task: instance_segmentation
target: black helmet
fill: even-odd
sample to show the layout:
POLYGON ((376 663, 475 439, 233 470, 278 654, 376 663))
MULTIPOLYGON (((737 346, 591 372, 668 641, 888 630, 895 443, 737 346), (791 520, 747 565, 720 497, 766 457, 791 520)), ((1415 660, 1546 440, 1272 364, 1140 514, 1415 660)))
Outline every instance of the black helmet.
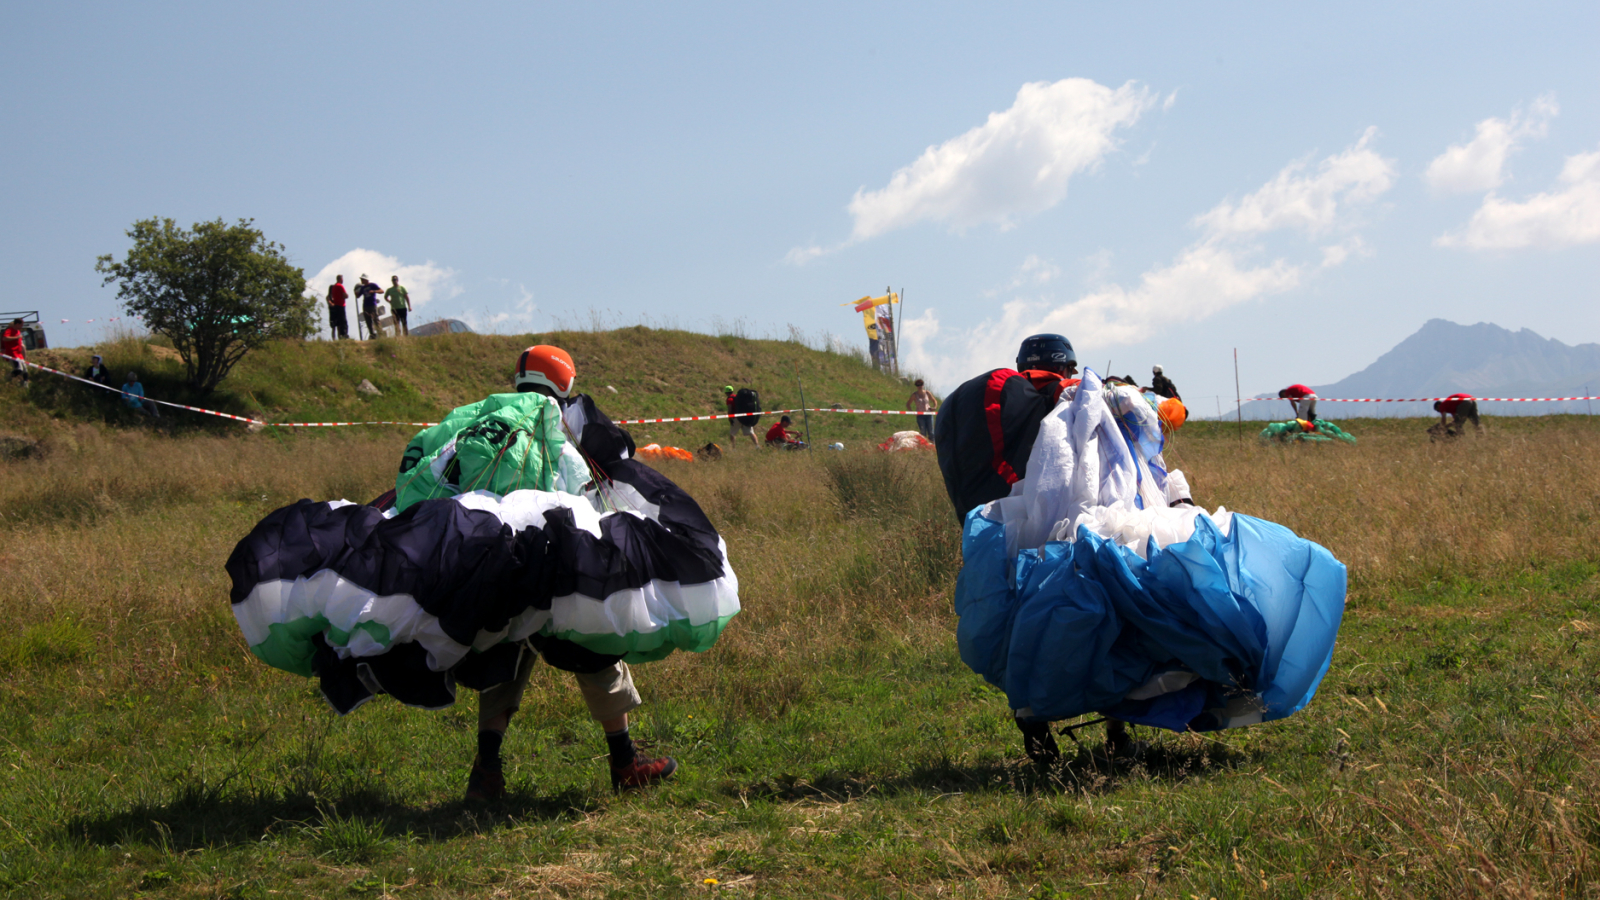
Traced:
POLYGON ((1071 344, 1064 336, 1057 334, 1036 334, 1025 339, 1020 346, 1016 361, 1017 370, 1021 370, 1077 366, 1076 357, 1071 344))

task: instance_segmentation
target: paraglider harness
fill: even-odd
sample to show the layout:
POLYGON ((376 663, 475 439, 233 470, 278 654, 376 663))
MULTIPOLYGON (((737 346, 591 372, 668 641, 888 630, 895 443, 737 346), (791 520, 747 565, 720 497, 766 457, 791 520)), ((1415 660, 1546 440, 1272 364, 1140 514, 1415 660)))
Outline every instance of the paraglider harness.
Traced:
POLYGON ((734 396, 733 411, 737 415, 735 420, 739 425, 753 428, 760 421, 761 404, 759 393, 754 389, 746 387, 738 390, 734 396))

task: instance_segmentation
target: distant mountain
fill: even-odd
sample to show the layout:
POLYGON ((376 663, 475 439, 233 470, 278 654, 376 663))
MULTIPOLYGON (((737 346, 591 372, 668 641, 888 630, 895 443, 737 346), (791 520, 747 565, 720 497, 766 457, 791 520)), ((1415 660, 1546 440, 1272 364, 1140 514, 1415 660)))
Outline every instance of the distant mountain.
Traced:
MULTIPOLYGON (((1433 319, 1366 368, 1330 385, 1312 385, 1320 397, 1378 398, 1439 397, 1462 391, 1480 397, 1531 397, 1592 395, 1600 385, 1600 343, 1570 346, 1527 329, 1515 332, 1490 323, 1462 325, 1442 319, 1433 319)), ((1319 403, 1318 414, 1331 418, 1434 415, 1429 403, 1319 403)), ((1536 415, 1562 412, 1584 413, 1600 406, 1581 401, 1564 403, 1481 403, 1481 412, 1496 415, 1536 415)), ((1246 419, 1286 419, 1290 414, 1289 402, 1275 398, 1246 401, 1242 411, 1246 419)))

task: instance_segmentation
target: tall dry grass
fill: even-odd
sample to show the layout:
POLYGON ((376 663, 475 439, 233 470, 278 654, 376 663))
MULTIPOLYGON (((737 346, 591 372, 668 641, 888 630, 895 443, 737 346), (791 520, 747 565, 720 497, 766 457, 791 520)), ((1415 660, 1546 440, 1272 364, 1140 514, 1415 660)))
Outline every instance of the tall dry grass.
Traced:
POLYGON ((1348 425, 1361 435, 1359 444, 1264 444, 1251 437, 1241 441, 1221 430, 1199 440, 1187 440, 1181 431, 1167 461, 1186 472, 1198 503, 1214 510, 1217 505, 1284 524, 1301 535, 1326 546, 1349 567, 1352 593, 1363 597, 1442 578, 1503 576, 1532 567, 1600 557, 1594 537, 1600 518, 1600 428, 1580 417, 1546 422, 1501 420, 1491 429, 1448 443, 1430 443, 1419 427, 1409 422, 1348 425))

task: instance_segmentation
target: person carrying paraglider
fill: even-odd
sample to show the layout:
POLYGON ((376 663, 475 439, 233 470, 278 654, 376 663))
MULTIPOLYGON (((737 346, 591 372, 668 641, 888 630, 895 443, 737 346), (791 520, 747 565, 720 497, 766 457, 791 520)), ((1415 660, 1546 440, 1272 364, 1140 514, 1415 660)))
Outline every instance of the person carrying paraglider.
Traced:
POLYGON ((1278 397, 1289 400, 1296 418, 1308 422, 1316 422, 1316 414, 1317 396, 1314 390, 1304 384, 1293 384, 1278 391, 1278 397))
POLYGON ((642 703, 628 664, 658 660, 678 650, 707 651, 739 609, 736 580, 721 537, 693 499, 665 476, 635 460, 633 439, 575 388, 576 371, 570 353, 541 344, 521 352, 511 378, 515 389, 457 409, 407 443, 393 491, 369 505, 305 500, 267 515, 228 559, 234 612, 253 654, 277 668, 320 679, 323 697, 342 715, 384 692, 406 704, 435 710, 454 703, 457 684, 479 691, 477 749, 467 779, 467 800, 494 801, 507 793, 501 746, 538 659, 575 675, 590 715, 605 733, 612 788, 643 788, 673 776, 677 762, 642 754, 630 736, 628 714, 642 703))
POLYGON ((1213 514, 1193 505, 1182 473, 1164 464, 1162 419, 1136 387, 1078 372, 1072 346, 1062 335, 1043 334, 1024 340, 1014 369, 995 369, 967 382, 948 395, 935 423, 939 465, 962 528, 962 566, 953 595, 959 656, 970 669, 1004 691, 1029 759, 1045 767, 1061 758, 1050 725, 1096 713, 1107 723, 1106 746, 1114 757, 1133 749, 1127 723, 1181 732, 1245 727, 1289 716, 1309 703, 1329 665, 1345 597, 1346 569, 1328 552, 1279 525, 1218 507, 1213 514))
POLYGON ((1158 364, 1152 367, 1152 376, 1149 390, 1158 395, 1165 398, 1182 400, 1174 383, 1164 373, 1163 367, 1158 364))

